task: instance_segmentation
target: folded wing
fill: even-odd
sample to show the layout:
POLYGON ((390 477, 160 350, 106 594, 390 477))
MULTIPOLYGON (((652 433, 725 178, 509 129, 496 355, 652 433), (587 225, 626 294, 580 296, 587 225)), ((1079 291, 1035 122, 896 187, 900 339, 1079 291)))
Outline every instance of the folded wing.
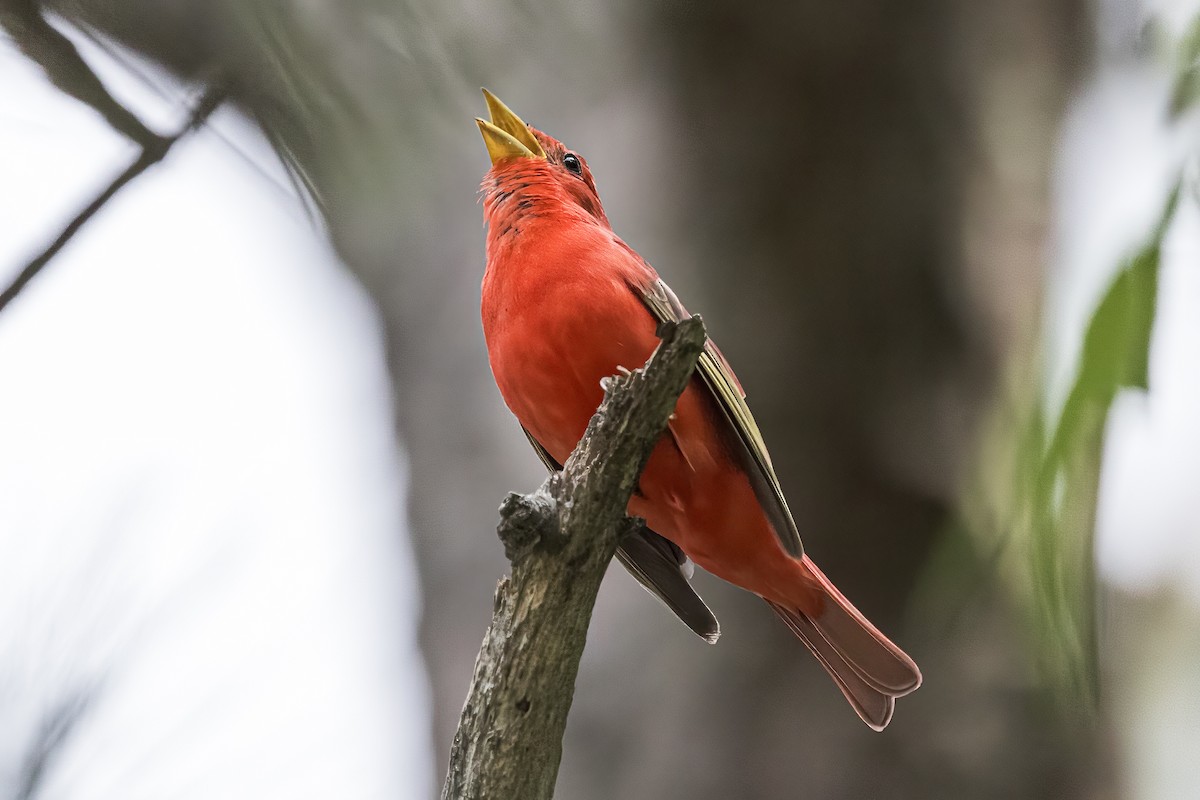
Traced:
MULTIPOLYGON (((643 525, 639 531, 626 538, 618 548, 616 555, 618 560, 647 590, 661 601, 695 633, 710 643, 715 643, 720 635, 719 623, 711 611, 691 586, 692 564, 677 546, 643 525)), ((561 466, 537 440, 526 430, 526 436, 544 464, 552 473, 561 470, 561 466)))
MULTIPOLYGON (((761 434, 745 400, 745 395, 730 366, 710 338, 698 362, 696 374, 715 402, 728 426, 737 456, 759 501, 784 549, 795 558, 801 558, 804 553, 800 536, 783 494, 761 434)), ((646 287, 631 286, 658 322, 677 322, 690 317, 686 309, 662 279, 656 279, 646 287)))

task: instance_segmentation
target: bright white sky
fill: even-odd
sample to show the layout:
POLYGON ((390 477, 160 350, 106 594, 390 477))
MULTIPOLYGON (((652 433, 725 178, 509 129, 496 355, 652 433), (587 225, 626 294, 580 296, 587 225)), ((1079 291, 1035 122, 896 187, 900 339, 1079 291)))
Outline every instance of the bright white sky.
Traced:
MULTIPOLYGON (((0 317, 0 796, 16 796, 20 770, 48 717, 81 693, 94 699, 45 774, 39 798, 419 798, 433 795, 428 691, 416 641, 419 598, 404 517, 405 468, 397 451, 378 322, 364 292, 343 272, 252 127, 225 108, 205 131, 180 143, 164 162, 121 191, 0 317)), ((6 41, 0 40, 0 278, 3 284, 137 154, 92 111, 61 94, 6 41)), ((177 98, 169 101, 89 47, 84 53, 122 100, 158 131, 171 132, 183 118, 177 98)))

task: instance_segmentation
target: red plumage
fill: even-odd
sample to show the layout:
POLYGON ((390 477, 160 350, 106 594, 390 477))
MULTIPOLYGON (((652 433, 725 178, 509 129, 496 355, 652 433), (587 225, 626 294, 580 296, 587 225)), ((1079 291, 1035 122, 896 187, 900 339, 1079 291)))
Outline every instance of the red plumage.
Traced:
MULTIPOLYGON (((487 234, 487 266, 482 288, 482 319, 491 367, 503 398, 535 443, 558 464, 567 460, 602 398, 601 378, 643 365, 657 344, 656 319, 646 300, 659 284, 657 273, 611 230, 586 163, 554 139, 532 129, 515 130, 517 118, 495 100, 492 114, 500 129, 528 144, 529 154, 495 159, 482 187, 487 234), (496 121, 496 107, 512 116, 496 121)), ((795 527, 780 494, 776 505, 762 487, 776 480, 763 447, 764 470, 757 474, 722 406, 722 397, 697 374, 681 396, 668 431, 653 451, 628 509, 704 569, 764 598, 821 662, 865 722, 879 731, 890 721, 895 698, 917 689, 922 676, 913 661, 874 627, 835 588, 806 555, 795 559, 785 548, 786 526, 795 527)), ((670 604, 679 591, 643 574, 639 578, 670 604)), ((480 122, 491 151, 496 127, 480 122)), ((712 364, 728 369, 714 347, 712 364)), ((730 384, 741 390, 729 371, 730 384)))

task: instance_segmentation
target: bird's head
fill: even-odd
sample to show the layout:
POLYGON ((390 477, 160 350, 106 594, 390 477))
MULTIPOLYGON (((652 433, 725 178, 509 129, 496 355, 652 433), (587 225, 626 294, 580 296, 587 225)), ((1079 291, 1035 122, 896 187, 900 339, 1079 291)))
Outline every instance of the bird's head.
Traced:
POLYGON ((493 164, 483 183, 484 202, 489 218, 524 212, 536 213, 554 209, 577 213, 581 211, 603 225, 608 225, 590 169, 582 156, 570 150, 560 142, 527 124, 487 89, 483 89, 491 121, 475 118, 493 164))

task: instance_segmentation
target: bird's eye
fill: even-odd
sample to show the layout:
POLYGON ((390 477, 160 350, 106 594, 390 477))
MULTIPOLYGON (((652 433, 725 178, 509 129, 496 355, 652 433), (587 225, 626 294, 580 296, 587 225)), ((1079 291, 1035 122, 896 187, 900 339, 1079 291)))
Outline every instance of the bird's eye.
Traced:
POLYGON ((563 165, 571 172, 577 175, 582 175, 582 165, 580 160, 574 153, 567 153, 563 158, 563 165))

